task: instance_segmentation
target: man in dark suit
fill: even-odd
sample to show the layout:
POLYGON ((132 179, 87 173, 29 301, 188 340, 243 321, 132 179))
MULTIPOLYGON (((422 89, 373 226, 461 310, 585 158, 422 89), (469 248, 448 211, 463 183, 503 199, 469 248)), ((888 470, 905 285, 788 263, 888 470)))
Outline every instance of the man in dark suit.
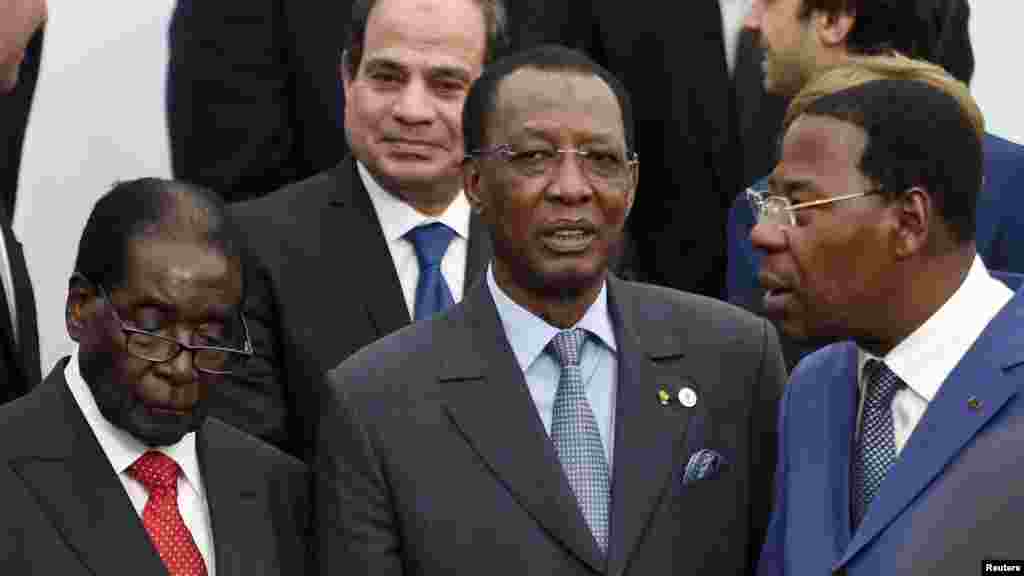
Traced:
MULTIPOLYGON (((939 64, 957 79, 969 84, 975 66, 968 29, 969 6, 966 0, 916 0, 912 2, 862 2, 855 14, 819 0, 805 0, 801 3, 755 3, 747 24, 766 49, 757 55, 740 53, 740 60, 764 60, 765 69, 749 67, 738 69, 736 82, 751 86, 750 74, 756 73, 770 94, 766 109, 755 96, 737 94, 738 101, 753 109, 763 126, 781 123, 782 109, 773 108, 779 96, 790 98, 814 77, 852 57, 877 54, 893 47, 905 55, 939 64), (809 40, 802 49, 793 49, 793 39, 801 35, 809 40), (773 120, 769 117, 776 112, 780 115, 773 120)), ((987 133, 984 140, 986 178, 983 191, 979 198, 976 223, 976 243, 979 254, 991 269, 1024 272, 1024 224, 1015 194, 1024 184, 1024 148, 987 133)), ((727 298, 731 302, 759 312, 763 291, 758 287, 757 274, 761 254, 753 248, 748 235, 755 222, 744 192, 734 199, 728 221, 729 254, 727 277, 727 298)), ((743 132, 745 152, 776 148, 777 135, 765 129, 743 132)), ((793 365, 813 348, 790 342, 782 335, 788 364, 793 365)), ((759 178, 750 189, 766 192, 767 178, 759 178)), ((774 165, 774 160, 766 157, 759 165, 774 165)))
POLYGON ((66 304, 67 330, 78 346, 72 357, 61 360, 47 378, 29 394, 1 408, 0 489, 6 494, 0 543, 0 572, 7 574, 303 574, 305 569, 309 485, 304 464, 207 415, 205 397, 249 351, 241 303, 244 291, 238 245, 226 223, 223 205, 214 193, 173 182, 147 179, 120 184, 97 202, 83 233, 66 304))
POLYGON ((861 574, 951 575, 982 572, 983 560, 1019 558, 1020 540, 1017 528, 1024 504, 1017 496, 1024 469, 1020 437, 1024 405, 1018 398, 1024 386, 1019 339, 1024 298, 990 276, 975 247, 975 208, 982 181, 983 121, 967 87, 946 75, 944 84, 903 79, 871 81, 815 99, 787 126, 779 162, 771 177, 772 196, 758 199, 757 222, 750 239, 764 254, 760 276, 766 292, 764 307, 790 337, 837 342, 806 357, 795 369, 782 403, 775 507, 760 565, 760 575, 861 574))
POLYGON ((265 197, 231 207, 247 235, 254 262, 249 314, 257 356, 238 383, 219 389, 214 413, 298 455, 307 455, 311 449, 322 374, 365 345, 433 311, 430 306, 457 302, 490 257, 490 245, 461 190, 460 166, 464 152, 460 127, 462 103, 470 86, 503 37, 502 3, 491 0, 463 0, 453 3, 383 0, 357 3, 343 68, 346 104, 346 131, 352 155, 330 170, 265 197), (428 264, 425 234, 440 232, 446 244, 435 245, 439 268, 428 264), (429 303, 419 304, 429 293, 446 300, 429 303))
POLYGON ((541 46, 489 65, 472 89, 463 114, 466 146, 465 191, 491 233, 495 256, 486 275, 459 304, 443 314, 390 335, 352 356, 329 374, 315 462, 319 574, 430 575, 453 574, 746 574, 752 567, 767 518, 775 405, 784 376, 776 336, 768 323, 729 305, 691 294, 619 280, 607 271, 633 200, 639 173, 629 99, 620 82, 584 55, 558 46, 541 46))
POLYGON ((0 172, 0 404, 22 395, 40 380, 40 365, 34 296, 21 244, 12 228, 21 145, 37 73, 42 36, 41 27, 47 16, 46 0, 1 0, 0 8, 3 17, 0 23, 0 93, 5 93, 0 99, 0 156, 4 167, 0 172))
MULTIPOLYGON (((739 179, 737 134, 732 112, 729 75, 725 55, 721 11, 717 0, 687 3, 684 18, 672 18, 657 4, 615 1, 576 3, 573 13, 584 20, 592 12, 592 31, 581 44, 590 56, 622 80, 635 100, 638 152, 645 165, 645 176, 627 226, 628 244, 624 272, 642 281, 721 298, 724 291, 725 222, 729 203, 745 184, 739 179)), ((580 44, 556 38, 555 42, 576 46, 580 44)))

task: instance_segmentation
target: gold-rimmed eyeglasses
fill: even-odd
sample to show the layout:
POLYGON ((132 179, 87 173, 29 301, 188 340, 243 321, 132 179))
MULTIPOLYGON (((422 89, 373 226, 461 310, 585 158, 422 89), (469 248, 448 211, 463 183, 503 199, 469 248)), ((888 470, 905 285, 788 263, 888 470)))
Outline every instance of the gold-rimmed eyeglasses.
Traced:
POLYGON ((794 204, 787 196, 768 195, 752 189, 747 189, 746 196, 752 207, 755 218, 755 224, 767 223, 782 227, 795 227, 796 223, 795 211, 813 207, 822 206, 838 202, 881 193, 881 189, 874 189, 861 192, 794 204))
POLYGON ((194 368, 199 372, 214 375, 229 375, 239 368, 253 353, 248 327, 243 313, 239 312, 238 316, 243 338, 242 349, 226 346, 194 345, 185 343, 170 337, 133 327, 123 321, 107 290, 100 284, 91 282, 79 273, 78 276, 97 287, 100 297, 108 302, 113 315, 125 337, 125 349, 131 355, 140 359, 156 363, 168 362, 174 359, 185 349, 193 354, 192 360, 194 368))
POLYGON ((593 186, 604 189, 620 189, 631 183, 640 159, 634 151, 622 153, 600 148, 560 148, 550 147, 516 148, 506 143, 488 148, 475 150, 467 155, 467 159, 486 157, 490 156, 500 158, 518 174, 526 178, 551 178, 566 153, 575 155, 585 177, 593 186))

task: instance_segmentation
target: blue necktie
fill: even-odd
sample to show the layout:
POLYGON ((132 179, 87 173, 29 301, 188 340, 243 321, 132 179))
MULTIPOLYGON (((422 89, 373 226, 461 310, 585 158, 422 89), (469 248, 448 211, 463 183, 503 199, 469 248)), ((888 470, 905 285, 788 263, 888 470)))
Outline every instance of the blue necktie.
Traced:
POLYGON ((861 426, 861 432, 856 445, 856 456, 854 462, 854 512, 853 525, 855 529, 859 525, 881 484, 896 458, 896 450, 891 406, 894 395, 903 385, 901 380, 883 362, 870 358, 864 366, 864 377, 866 381, 866 387, 861 426))
POLYGON ((455 233, 452 229, 441 223, 436 222, 412 229, 405 235, 413 244, 420 268, 420 273, 415 295, 414 316, 415 321, 427 318, 445 309, 454 303, 450 290, 441 272, 441 261, 455 233))
POLYGON ((601 550, 606 551, 608 542, 610 485, 608 464, 596 420, 585 393, 579 359, 581 348, 587 333, 579 328, 558 333, 548 346, 561 366, 561 371, 553 409, 551 438, 582 513, 601 550))

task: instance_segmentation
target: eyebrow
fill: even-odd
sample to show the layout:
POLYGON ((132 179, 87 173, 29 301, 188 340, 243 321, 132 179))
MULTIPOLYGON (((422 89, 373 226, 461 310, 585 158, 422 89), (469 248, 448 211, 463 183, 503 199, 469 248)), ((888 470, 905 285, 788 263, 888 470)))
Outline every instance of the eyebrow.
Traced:
MULTIPOLYGON (((626 145, 618 139, 615 134, 608 132, 588 134, 583 143, 584 145, 597 144, 602 144, 612 146, 626 145)), ((538 138, 546 140, 550 140, 552 135, 545 131, 527 126, 523 126, 522 130, 525 136, 538 138)))
MULTIPOLYGON (((464 83, 468 84, 472 82, 472 75, 469 70, 453 66, 436 66, 428 69, 425 74, 429 78, 433 79, 440 78, 454 78, 464 83)), ((398 61, 387 58, 376 57, 366 61, 365 67, 367 70, 376 69, 392 70, 404 73, 408 73, 408 67, 398 61)))
POLYGON ((768 178, 768 183, 770 195, 784 196, 790 198, 796 193, 806 192, 814 196, 818 196, 815 192, 812 180, 800 179, 786 179, 773 173, 768 178))

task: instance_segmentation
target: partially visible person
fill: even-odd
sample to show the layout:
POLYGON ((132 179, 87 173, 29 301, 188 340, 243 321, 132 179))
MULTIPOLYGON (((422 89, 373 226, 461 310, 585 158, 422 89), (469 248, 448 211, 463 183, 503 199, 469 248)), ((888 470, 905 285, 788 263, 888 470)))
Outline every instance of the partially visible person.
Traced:
MULTIPOLYGON (((824 0, 755 0, 746 25, 758 37, 764 49, 763 84, 769 93, 790 98, 810 81, 831 67, 842 64, 852 57, 884 55, 894 50, 909 57, 936 63, 962 82, 969 83, 975 65, 968 30, 970 10, 967 0, 918 0, 894 3, 865 0, 854 3, 837 3, 824 0)), ((993 269, 1024 272, 1024 217, 1017 208, 1016 191, 1024 186, 1024 148, 987 133, 984 142, 986 179, 978 204, 976 237, 978 250, 986 264, 993 269)), ((728 224, 729 254, 727 278, 727 297, 729 301, 758 312, 762 293, 756 279, 761 254, 752 247, 748 235, 755 222, 744 192, 733 201, 728 224)), ((788 365, 792 366, 811 349, 783 338, 788 365)), ((767 179, 761 178, 749 188, 762 193, 767 189, 767 179)))
MULTIPOLYGON (((932 66, 926 79, 874 79, 818 97, 797 98, 782 141, 780 161, 770 177, 768 195, 752 194, 758 221, 751 233, 752 245, 764 252, 759 277, 765 292, 763 309, 791 339, 833 343, 801 360, 787 385, 780 412, 780 442, 774 511, 757 572, 762 576, 829 574, 955 575, 981 572, 984 561, 1016 558, 1021 546, 1016 527, 1024 507, 1017 493, 1024 474, 1024 449, 1019 440, 1024 414, 1019 338, 1024 314, 1024 292, 1016 294, 990 275, 975 246, 975 210, 982 187, 984 121, 966 86, 932 66)), ((849 75, 871 76, 862 72, 851 65, 849 75)), ((842 69, 828 73, 842 79, 842 69)))
POLYGON ((505 36, 504 4, 499 0, 365 0, 355 3, 341 71, 345 97, 345 131, 351 155, 329 170, 260 199, 231 206, 246 234, 254 262, 249 309, 257 358, 248 365, 241 382, 217 390, 217 414, 297 455, 310 455, 323 373, 365 345, 460 300, 466 288, 479 276, 491 255, 490 242, 463 193, 460 168, 464 153, 461 126, 462 105, 471 85, 486 64, 500 49, 505 36))
MULTIPOLYGON (((0 126, 0 159, 4 160, 0 173, 0 405, 25 393, 40 380, 41 374, 39 362, 38 335, 35 313, 35 300, 21 243, 15 234, 13 224, 17 171, 23 134, 38 64, 34 60, 29 85, 12 94, 18 87, 21 68, 33 38, 38 38, 47 15, 47 0, 0 0, 0 95, 0 126)), ((40 39, 33 42, 37 59, 40 39)))
POLYGON ((0 0, 0 13, 3 17, 0 21, 0 92, 9 92, 17 84, 20 66, 29 43, 37 30, 41 28, 47 17, 47 0, 0 0))
POLYGON ((749 574, 755 563, 769 513, 771 475, 774 464, 775 412, 784 374, 775 333, 768 322, 714 299, 617 279, 608 269, 636 194, 640 171, 629 94, 616 78, 581 53, 558 46, 540 46, 489 65, 470 92, 462 117, 468 156, 464 170, 465 192, 491 235, 495 253, 486 273, 458 304, 442 314, 389 335, 354 354, 327 375, 316 463, 318 573, 384 576, 470 574, 749 574))
POLYGON ((81 238, 74 274, 70 278, 65 310, 67 331, 77 345, 71 356, 60 360, 44 381, 28 395, 0 408, 0 490, 4 495, 4 512, 0 517, 0 573, 44 575, 129 574, 220 575, 231 574, 305 574, 308 483, 304 464, 207 415, 207 395, 251 352, 241 308, 245 290, 237 240, 216 194, 179 182, 145 179, 118 184, 96 203, 81 238))

